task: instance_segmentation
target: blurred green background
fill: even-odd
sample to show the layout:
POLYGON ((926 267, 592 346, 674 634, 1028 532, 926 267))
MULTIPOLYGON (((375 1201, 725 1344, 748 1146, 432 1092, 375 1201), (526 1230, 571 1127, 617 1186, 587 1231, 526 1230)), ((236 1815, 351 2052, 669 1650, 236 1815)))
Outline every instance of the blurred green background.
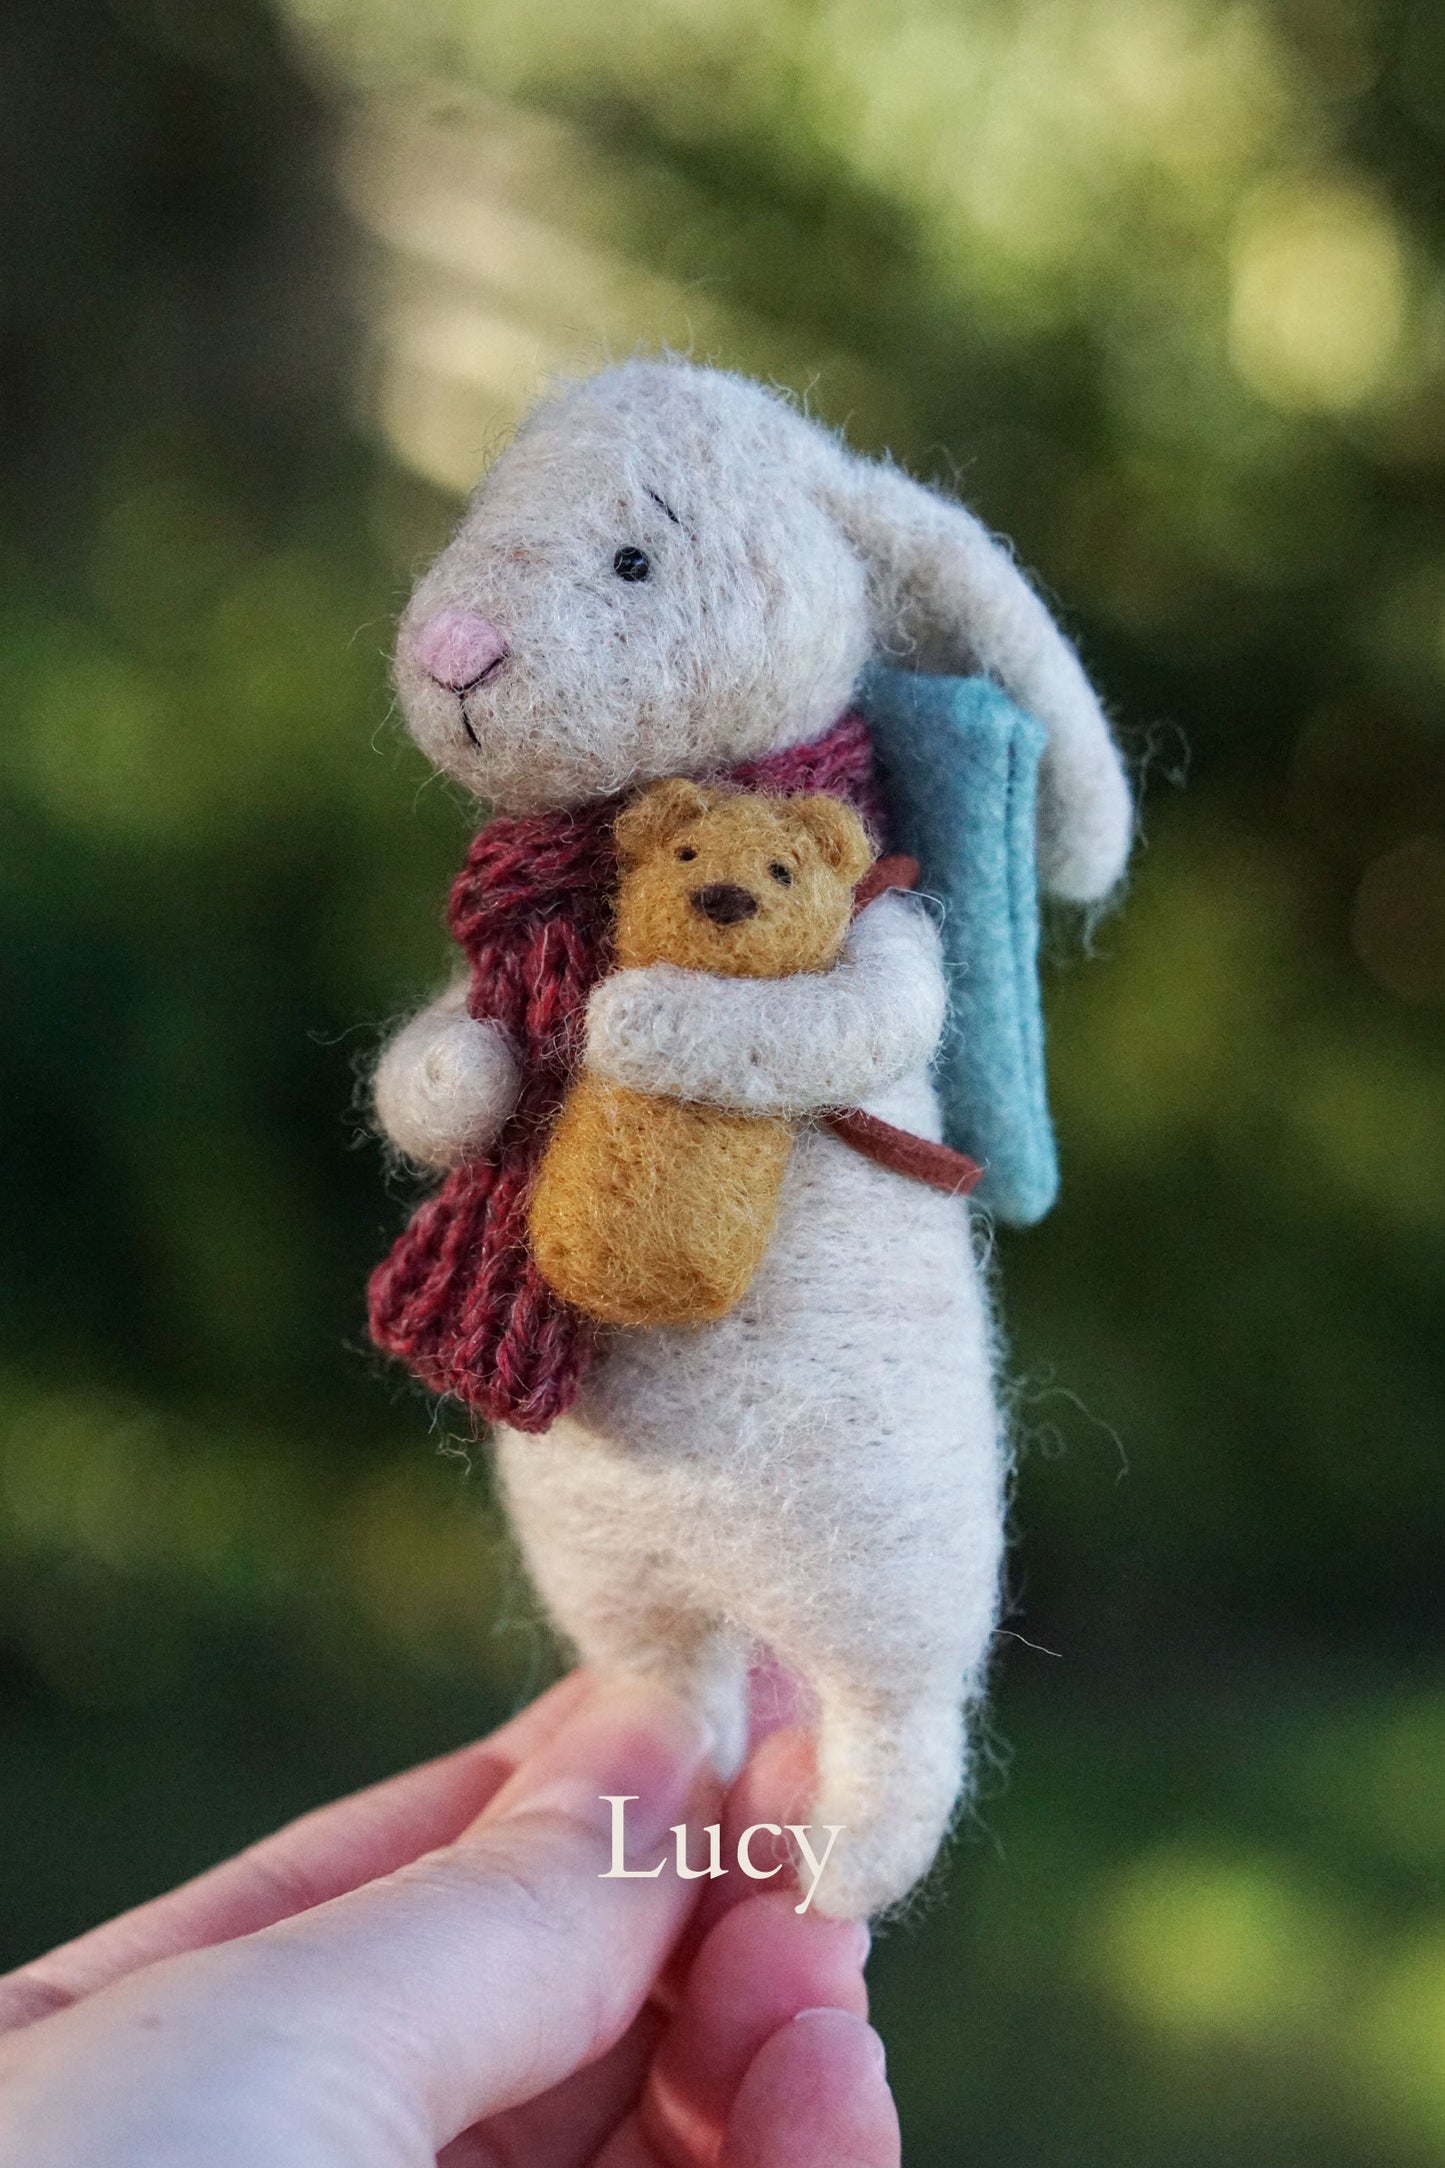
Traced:
POLYGON ((1373 2168, 1445 2160, 1445 1687, 1441 1647, 1445 1420, 1445 18, 1431 0, 536 0, 10 0, 0 27, 0 386, 8 454, 0 487, 0 1054, 6 1133, 0 1160, 0 1962, 16 1961, 217 1857, 303 1806, 467 1735, 548 1677, 553 1662, 496 1536, 485 1458, 364 1349, 361 1285, 405 1213, 356 1108, 380 1029, 444 971, 440 907, 468 817, 401 741, 385 688, 390 622, 468 482, 547 371, 666 341, 806 390, 818 412, 963 490, 1062 602, 1145 780, 1145 835, 1126 908, 1081 945, 1064 929, 1048 997, 1066 1194, 1042 1230, 1000 1242, 1021 1448, 1011 1609, 983 1795, 939 1898, 883 1941, 874 1968, 911 2162, 1373 2168))

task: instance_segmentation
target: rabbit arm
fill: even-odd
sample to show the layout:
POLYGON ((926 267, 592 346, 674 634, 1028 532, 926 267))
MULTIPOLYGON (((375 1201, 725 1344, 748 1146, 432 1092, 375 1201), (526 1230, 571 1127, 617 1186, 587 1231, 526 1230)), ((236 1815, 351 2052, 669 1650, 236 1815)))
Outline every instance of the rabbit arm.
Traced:
POLYGON ((893 894, 880 899, 856 921, 839 962, 829 971, 762 980, 713 976, 664 964, 614 973, 594 991, 588 1011, 587 1067, 614 1083, 645 1094, 686 1099, 752 1113, 800 1116, 830 1108, 856 1106, 929 1060, 943 1028, 946 992, 936 928, 918 907, 893 894))
POLYGON ((462 977, 396 1033, 384 1049, 373 1078, 372 1097, 377 1124, 395 1148, 408 1159, 428 1168, 445 1169, 490 1143, 515 1106, 520 1082, 518 1067, 497 1025, 473 1019, 466 1010, 467 981, 462 977))

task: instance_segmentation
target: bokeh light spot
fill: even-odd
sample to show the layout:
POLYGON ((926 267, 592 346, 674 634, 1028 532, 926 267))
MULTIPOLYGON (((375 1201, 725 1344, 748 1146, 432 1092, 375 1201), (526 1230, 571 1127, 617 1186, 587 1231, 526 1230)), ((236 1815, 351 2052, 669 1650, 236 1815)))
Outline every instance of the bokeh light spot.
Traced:
POLYGON ((1403 250, 1389 209, 1362 188, 1339 180, 1301 191, 1269 195, 1246 208, 1234 235, 1229 333, 1231 356, 1240 374, 1271 403, 1286 408, 1346 410, 1382 386, 1396 361, 1405 329, 1407 290, 1403 250))
POLYGON ((1227 1858, 1180 1847, 1155 1853, 1125 1873, 1106 1907, 1100 1937, 1102 1969, 1116 1996, 1142 2023, 1183 2041, 1250 2037, 1312 2023, 1332 2000, 1343 1971, 1345 1934, 1329 1905, 1299 1887, 1267 1858, 1227 1858))
POLYGON ((157 677, 125 654, 88 647, 78 628, 70 630, 35 677, 21 717, 25 781, 39 802, 60 822, 85 832, 146 837, 179 824, 192 810, 184 778, 168 755, 176 721, 164 687, 157 677))
POLYGON ((1373 2106, 1404 2135, 1431 2145, 1430 2159, 1440 2157, 1434 2148, 1445 2144, 1445 1927, 1437 1926, 1418 1935, 1395 1957, 1367 1998, 1356 2034, 1357 2072, 1373 2106))

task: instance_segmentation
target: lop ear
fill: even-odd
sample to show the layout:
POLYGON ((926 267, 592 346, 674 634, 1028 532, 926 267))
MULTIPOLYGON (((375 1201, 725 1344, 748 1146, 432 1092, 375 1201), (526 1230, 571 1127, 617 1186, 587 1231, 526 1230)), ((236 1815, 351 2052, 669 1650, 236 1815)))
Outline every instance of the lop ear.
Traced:
POLYGON ((869 569, 875 641, 888 658, 939 674, 979 671, 992 678, 1048 732, 1039 793, 1039 863, 1044 885, 1063 897, 1089 902, 1106 894, 1124 871, 1133 830, 1130 790, 1103 711, 1072 647, 1009 554, 965 508, 920 485, 898 469, 840 451, 824 470, 823 501, 869 569))
POLYGON ((686 778, 672 778, 654 783, 630 801, 614 823, 614 837, 619 857, 625 865, 637 862, 661 846, 691 820, 707 810, 716 797, 686 778))
POLYGON ((850 886, 856 884, 873 862, 874 854, 862 824, 851 808, 841 801, 826 794, 817 794, 790 800, 790 807, 800 824, 817 844, 824 859, 850 886))

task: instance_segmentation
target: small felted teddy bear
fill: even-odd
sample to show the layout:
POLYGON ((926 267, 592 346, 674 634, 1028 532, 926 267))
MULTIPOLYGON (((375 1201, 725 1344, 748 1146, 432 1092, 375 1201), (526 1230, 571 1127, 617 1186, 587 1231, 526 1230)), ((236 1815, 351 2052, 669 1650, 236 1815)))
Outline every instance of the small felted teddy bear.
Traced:
MULTIPOLYGON (((753 1113, 639 1092, 586 1070, 570 1088, 539 1172, 528 1221, 533 1254, 547 1284, 576 1307, 609 1324, 636 1326, 701 1322, 724 1316, 746 1292, 767 1247, 797 1123, 777 1113, 753 1113)), ((825 794, 781 798, 672 779, 652 786, 627 807, 613 829, 621 873, 614 938, 616 964, 623 970, 658 966, 735 978, 768 979, 827 970, 837 958, 851 915, 854 887, 874 859, 866 831, 851 807, 825 794)))

